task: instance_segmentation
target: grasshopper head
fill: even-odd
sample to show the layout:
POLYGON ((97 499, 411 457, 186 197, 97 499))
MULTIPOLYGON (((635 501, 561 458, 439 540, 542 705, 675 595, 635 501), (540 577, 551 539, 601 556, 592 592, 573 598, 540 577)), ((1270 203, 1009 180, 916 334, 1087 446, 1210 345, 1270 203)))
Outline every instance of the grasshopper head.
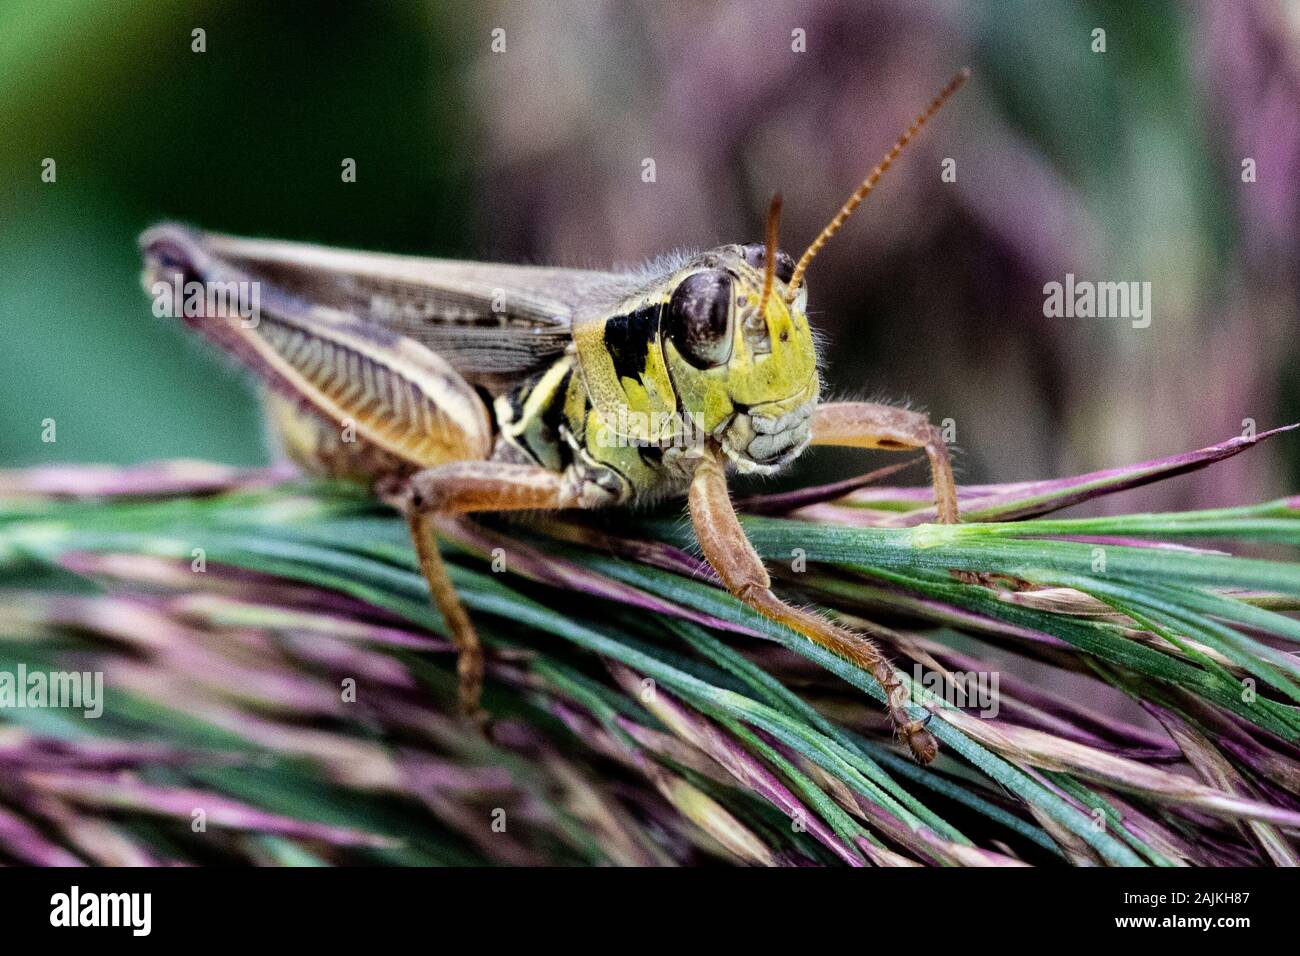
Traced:
POLYGON ((787 301, 787 286, 795 265, 788 255, 778 252, 770 280, 767 274, 767 248, 762 244, 722 246, 695 257, 673 276, 662 316, 664 355, 684 412, 699 420, 741 472, 772 473, 798 455, 810 441, 811 416, 819 394, 815 344, 805 311, 806 290, 801 289, 787 301))
POLYGON ((810 262, 864 199, 918 131, 966 81, 970 70, 962 69, 911 124, 795 263, 778 250, 777 237, 782 199, 775 195, 769 212, 766 244, 720 247, 694 259, 676 275, 664 313, 665 355, 685 411, 702 413, 707 429, 741 472, 770 473, 798 455, 810 441, 812 416, 819 394, 815 347, 806 314, 805 273, 810 262))

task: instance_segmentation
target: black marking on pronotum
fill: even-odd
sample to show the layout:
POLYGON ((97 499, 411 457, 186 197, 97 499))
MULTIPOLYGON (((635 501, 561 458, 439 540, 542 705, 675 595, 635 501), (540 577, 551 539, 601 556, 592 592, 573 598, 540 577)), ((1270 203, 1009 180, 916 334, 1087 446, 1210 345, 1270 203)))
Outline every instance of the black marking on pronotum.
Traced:
POLYGON ((573 448, 564 437, 561 429, 567 424, 570 432, 575 431, 575 423, 565 420, 564 410, 568 405, 568 394, 573 385, 573 371, 572 366, 564 375, 550 402, 542 413, 542 423, 560 455, 560 467, 567 468, 573 463, 573 448))
POLYGON ((541 420, 547 436, 553 438, 558 438, 560 426, 563 422, 565 406, 568 392, 573 373, 572 366, 565 373, 558 384, 553 390, 546 406, 541 415, 541 420))
POLYGON ((635 310, 631 313, 613 316, 606 323, 604 330, 604 344, 619 378, 640 379, 645 370, 650 343, 658 337, 662 303, 658 303, 635 310))
POLYGON ((509 409, 511 423, 517 423, 522 419, 524 411, 524 404, 536 381, 536 377, 526 380, 505 394, 509 409))
MULTIPOLYGON (((560 434, 560 429, 564 421, 564 413, 567 395, 573 372, 571 366, 557 385, 545 399, 546 403, 539 416, 540 429, 536 439, 559 454, 560 467, 566 467, 572 462, 572 450, 560 434)), ((530 454, 540 462, 545 454, 545 450, 535 448, 525 439, 530 454)))
POLYGON ((573 377, 573 371, 571 366, 555 386, 544 394, 537 392, 550 370, 545 369, 526 379, 513 389, 503 394, 503 399, 508 405, 509 423, 513 428, 511 439, 518 448, 543 467, 567 467, 572 461, 572 450, 561 434, 561 427, 565 422, 565 405, 573 377), (536 396, 542 404, 531 419, 526 408, 536 396))

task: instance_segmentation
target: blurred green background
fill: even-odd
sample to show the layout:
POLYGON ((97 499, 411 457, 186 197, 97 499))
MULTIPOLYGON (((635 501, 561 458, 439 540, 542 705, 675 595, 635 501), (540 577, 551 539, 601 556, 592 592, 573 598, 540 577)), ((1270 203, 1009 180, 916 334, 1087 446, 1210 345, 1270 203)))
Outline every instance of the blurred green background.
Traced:
MULTIPOLYGON (((135 236, 154 221, 175 218, 215 230, 409 253, 578 265, 635 262, 671 249, 758 238, 768 195, 785 192, 784 245, 797 253, 911 118, 959 66, 972 65, 975 78, 897 166, 809 274, 814 320, 824 331, 831 393, 908 399, 955 423, 965 481, 1016 480, 1064 474, 1177 452, 1300 417, 1300 374, 1296 371, 1300 260, 1300 9, 1285 2, 793 2, 256 3, 11 0, 0 6, 0 417, 0 463, 133 462, 180 455, 248 465, 268 460, 255 405, 243 376, 151 312, 139 282, 135 236), (1043 317, 1043 285, 1071 273, 1100 281, 1151 281, 1153 324, 1043 317), (940 181, 943 159, 956 159, 957 182, 940 181), (40 441, 45 418, 57 421, 57 443, 40 441), (641 181, 643 158, 656 159, 656 183, 641 181), (40 180, 45 157, 57 161, 57 182, 40 180), (357 182, 343 183, 340 163, 355 158, 357 182), (206 52, 191 51, 193 29, 205 30, 206 52), (1245 157, 1255 159, 1256 181, 1241 181, 1245 157), (492 53, 492 30, 504 29, 505 51, 492 53), (1106 52, 1093 52, 1095 29, 1105 29, 1106 52), (806 35, 806 53, 792 50, 793 30, 806 35)), ((1300 443, 1287 439, 1210 471, 1135 493, 1150 507, 1227 504, 1300 487, 1300 443)), ((861 470, 858 456, 806 455, 794 480, 861 470)))

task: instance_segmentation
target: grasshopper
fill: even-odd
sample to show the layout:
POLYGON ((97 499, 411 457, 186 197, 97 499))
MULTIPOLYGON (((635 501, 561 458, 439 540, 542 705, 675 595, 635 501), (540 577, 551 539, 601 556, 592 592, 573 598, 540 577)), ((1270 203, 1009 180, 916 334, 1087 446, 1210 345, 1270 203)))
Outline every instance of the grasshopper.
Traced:
POLYGON ((912 123, 797 261, 778 249, 779 193, 768 214, 766 241, 668 257, 636 270, 608 271, 474 263, 335 250, 290 242, 241 239, 165 223, 141 236, 146 283, 175 289, 256 287, 261 309, 253 320, 201 303, 172 303, 185 322, 248 367, 260 381, 267 420, 289 457, 310 473, 359 481, 404 513, 428 587, 456 645, 460 711, 480 724, 484 660, 477 634, 445 570, 436 538, 472 513, 621 506, 685 494, 700 550, 727 589, 748 605, 870 672, 882 686, 896 733, 922 764, 934 758, 938 747, 924 720, 910 718, 907 692, 894 668, 867 636, 781 600, 729 500, 727 473, 772 474, 814 444, 896 450, 923 449, 929 460, 939 522, 958 521, 956 489, 945 441, 925 416, 912 411, 865 402, 822 403, 814 336, 807 316, 806 269, 911 140, 969 75, 962 70, 912 123))

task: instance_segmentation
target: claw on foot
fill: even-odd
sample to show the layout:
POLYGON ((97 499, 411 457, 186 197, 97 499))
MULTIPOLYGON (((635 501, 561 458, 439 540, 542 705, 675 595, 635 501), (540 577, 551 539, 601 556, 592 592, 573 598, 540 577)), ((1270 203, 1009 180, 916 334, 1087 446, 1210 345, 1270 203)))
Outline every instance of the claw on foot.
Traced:
POLYGON ((886 704, 897 735, 906 743, 914 758, 919 764, 926 765, 934 760, 938 752, 938 742, 926 727, 934 715, 928 712, 921 719, 911 719, 907 710, 909 701, 907 692, 902 682, 888 664, 883 664, 874 674, 886 693, 886 704))
POLYGON ((911 721, 899 728, 900 735, 907 744, 912 753, 914 758, 919 764, 926 765, 932 762, 938 754, 938 744, 935 738, 926 728, 932 714, 922 719, 911 721))

